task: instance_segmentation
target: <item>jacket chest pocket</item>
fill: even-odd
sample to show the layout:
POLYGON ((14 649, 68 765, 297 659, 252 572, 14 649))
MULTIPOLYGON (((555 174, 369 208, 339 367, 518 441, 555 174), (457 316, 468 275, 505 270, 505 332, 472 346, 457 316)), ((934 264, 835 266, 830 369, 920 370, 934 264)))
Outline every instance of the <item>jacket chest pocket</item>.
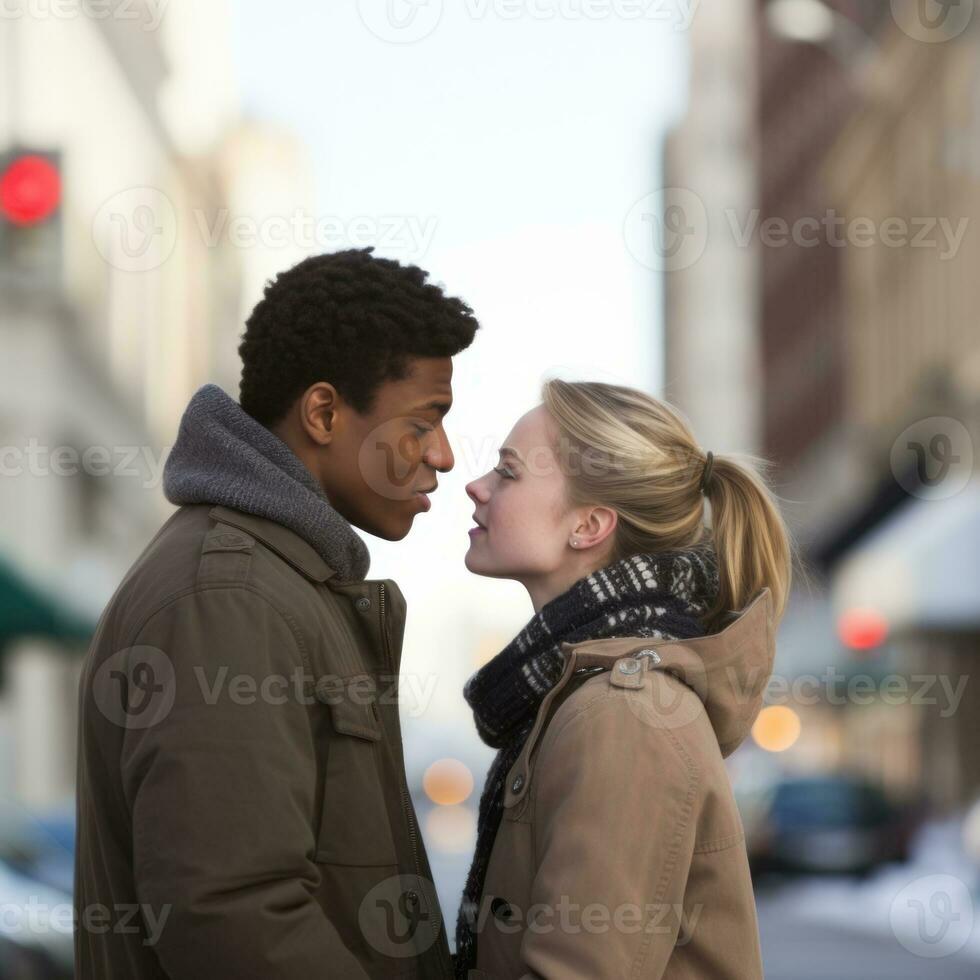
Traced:
POLYGON ((320 827, 317 834, 315 858, 317 862, 357 866, 389 866, 398 864, 384 785, 383 732, 375 704, 352 700, 347 691, 324 685, 316 685, 316 698, 328 706, 332 728, 327 742, 320 827))

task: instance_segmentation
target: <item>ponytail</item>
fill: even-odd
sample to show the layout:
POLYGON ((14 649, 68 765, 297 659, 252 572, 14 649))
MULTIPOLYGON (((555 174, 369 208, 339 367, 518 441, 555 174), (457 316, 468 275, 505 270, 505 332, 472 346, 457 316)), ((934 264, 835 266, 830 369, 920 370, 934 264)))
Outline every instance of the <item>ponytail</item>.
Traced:
POLYGON ((718 629, 729 614, 743 609, 764 587, 772 591, 775 623, 784 615, 791 584, 794 546, 774 495, 762 474, 769 464, 758 456, 730 454, 709 457, 700 450, 689 424, 679 410, 639 390, 604 383, 549 380, 542 388, 542 401, 557 424, 560 436, 556 453, 565 475, 569 505, 601 504, 617 511, 610 562, 639 553, 692 548, 712 549, 717 560, 720 592, 705 618, 709 632, 718 629), (710 525, 706 518, 706 504, 710 505, 710 525))

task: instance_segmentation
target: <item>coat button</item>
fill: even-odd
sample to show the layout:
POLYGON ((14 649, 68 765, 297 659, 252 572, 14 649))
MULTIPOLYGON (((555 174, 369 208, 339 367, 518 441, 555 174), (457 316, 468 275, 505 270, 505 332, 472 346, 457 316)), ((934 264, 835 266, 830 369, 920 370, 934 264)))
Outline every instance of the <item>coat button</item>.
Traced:
POLYGON ((362 612, 368 610, 371 605, 371 599, 365 596, 362 596, 357 599, 355 604, 357 609, 362 612))
POLYGON ((645 650, 641 650, 636 656, 637 658, 642 657, 648 657, 653 665, 661 663, 662 658, 656 651, 647 649, 645 650))
POLYGON ((515 793, 519 792, 524 784, 524 774, 518 774, 515 778, 512 783, 512 791, 515 793))
POLYGON ((637 673, 641 668, 640 662, 634 658, 628 658, 620 662, 618 666, 619 671, 624 674, 629 675, 637 673))
POLYGON ((502 921, 506 921, 510 920, 513 914, 513 909, 508 901, 498 897, 493 899, 491 906, 491 913, 498 919, 502 921))
POLYGON ((232 548, 242 546, 247 544, 247 540, 242 535, 230 532, 225 532, 213 536, 212 540, 219 545, 232 548))

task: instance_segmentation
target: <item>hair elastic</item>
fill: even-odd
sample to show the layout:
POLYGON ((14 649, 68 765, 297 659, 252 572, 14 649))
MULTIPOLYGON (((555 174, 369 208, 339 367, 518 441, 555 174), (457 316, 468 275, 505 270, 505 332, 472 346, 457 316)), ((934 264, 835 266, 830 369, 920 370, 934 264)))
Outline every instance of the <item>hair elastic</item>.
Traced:
POLYGON ((712 451, 708 451, 706 455, 706 460, 702 474, 699 488, 702 493, 710 493, 711 487, 712 468, 713 462, 713 455, 712 451))

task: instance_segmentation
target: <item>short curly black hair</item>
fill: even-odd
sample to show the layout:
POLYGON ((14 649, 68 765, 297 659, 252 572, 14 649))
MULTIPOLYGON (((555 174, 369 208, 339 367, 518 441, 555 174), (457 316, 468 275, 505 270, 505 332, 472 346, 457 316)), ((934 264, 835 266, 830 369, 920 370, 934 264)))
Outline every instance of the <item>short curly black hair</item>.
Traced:
POLYGON ((479 326, 471 308, 458 298, 447 296, 441 287, 427 282, 428 273, 417 267, 373 255, 373 246, 311 256, 267 282, 263 297, 249 315, 238 351, 243 363, 240 390, 241 408, 267 428, 277 424, 300 395, 316 381, 327 380, 360 415, 371 413, 381 383, 407 378, 411 358, 453 356, 470 345, 479 326))

